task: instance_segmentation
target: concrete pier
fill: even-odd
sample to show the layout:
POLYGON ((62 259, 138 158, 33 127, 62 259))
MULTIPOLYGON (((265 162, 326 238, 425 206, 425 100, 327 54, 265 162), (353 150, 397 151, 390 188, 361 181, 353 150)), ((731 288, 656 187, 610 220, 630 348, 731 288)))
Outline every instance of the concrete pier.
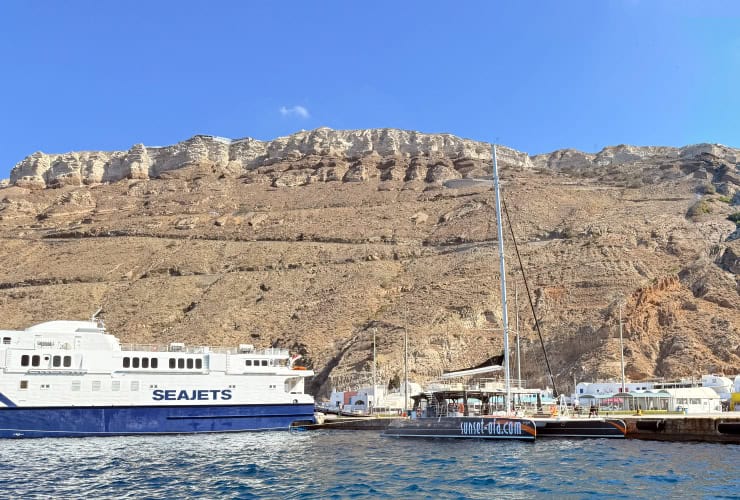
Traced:
POLYGON ((385 430, 391 424, 399 420, 405 420, 401 417, 396 418, 390 417, 335 417, 333 418, 318 419, 316 424, 300 425, 301 429, 308 430, 331 429, 338 430, 385 430))
POLYGON ((627 424, 627 438, 668 441, 693 441, 740 444, 740 412, 723 413, 698 415, 657 415, 627 416, 619 417, 627 424))

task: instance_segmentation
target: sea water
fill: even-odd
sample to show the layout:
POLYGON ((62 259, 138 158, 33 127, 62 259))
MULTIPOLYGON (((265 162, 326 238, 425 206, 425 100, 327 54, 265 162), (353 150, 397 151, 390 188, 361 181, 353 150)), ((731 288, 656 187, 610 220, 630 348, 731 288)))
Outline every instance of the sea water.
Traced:
POLYGON ((329 498, 369 498, 432 499, 569 497, 574 498, 740 498, 740 446, 697 443, 672 443, 632 440, 591 439, 587 440, 544 439, 534 442, 387 438, 377 432, 317 431, 104 438, 0 440, 0 498, 329 498))

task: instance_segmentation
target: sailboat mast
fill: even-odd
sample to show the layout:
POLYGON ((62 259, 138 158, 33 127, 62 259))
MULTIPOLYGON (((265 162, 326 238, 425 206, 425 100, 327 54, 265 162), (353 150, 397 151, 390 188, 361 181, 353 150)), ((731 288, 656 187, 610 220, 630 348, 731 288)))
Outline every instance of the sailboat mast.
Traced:
POLYGON ((500 265, 501 294, 502 310, 503 334, 504 358, 504 368, 505 386, 506 394, 505 398, 506 412, 511 412, 511 388, 510 377, 508 317, 507 305, 504 252, 500 194, 499 180, 497 164, 496 145, 492 145, 493 174, 495 198, 495 208, 497 224, 497 234, 500 265))

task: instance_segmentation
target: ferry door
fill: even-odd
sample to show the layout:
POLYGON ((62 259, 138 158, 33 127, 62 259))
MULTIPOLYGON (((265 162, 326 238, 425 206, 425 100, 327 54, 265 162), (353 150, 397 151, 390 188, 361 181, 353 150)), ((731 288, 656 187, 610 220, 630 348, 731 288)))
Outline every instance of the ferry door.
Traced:
POLYGON ((79 350, 81 348, 82 338, 81 336, 75 336, 74 341, 74 348, 75 350, 79 350))

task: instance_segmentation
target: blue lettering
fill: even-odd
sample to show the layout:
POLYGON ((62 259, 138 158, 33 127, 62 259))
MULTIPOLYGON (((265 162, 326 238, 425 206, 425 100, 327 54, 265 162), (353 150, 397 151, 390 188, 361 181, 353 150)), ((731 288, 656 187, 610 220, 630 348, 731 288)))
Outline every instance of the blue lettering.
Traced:
POLYGON ((166 390, 160 389, 155 389, 152 393, 152 400, 156 401, 160 401, 164 400, 171 401, 179 400, 194 401, 198 400, 202 401, 215 400, 228 400, 232 399, 232 389, 226 389, 221 390, 215 389, 185 390, 187 389, 175 390, 170 389, 166 390))

